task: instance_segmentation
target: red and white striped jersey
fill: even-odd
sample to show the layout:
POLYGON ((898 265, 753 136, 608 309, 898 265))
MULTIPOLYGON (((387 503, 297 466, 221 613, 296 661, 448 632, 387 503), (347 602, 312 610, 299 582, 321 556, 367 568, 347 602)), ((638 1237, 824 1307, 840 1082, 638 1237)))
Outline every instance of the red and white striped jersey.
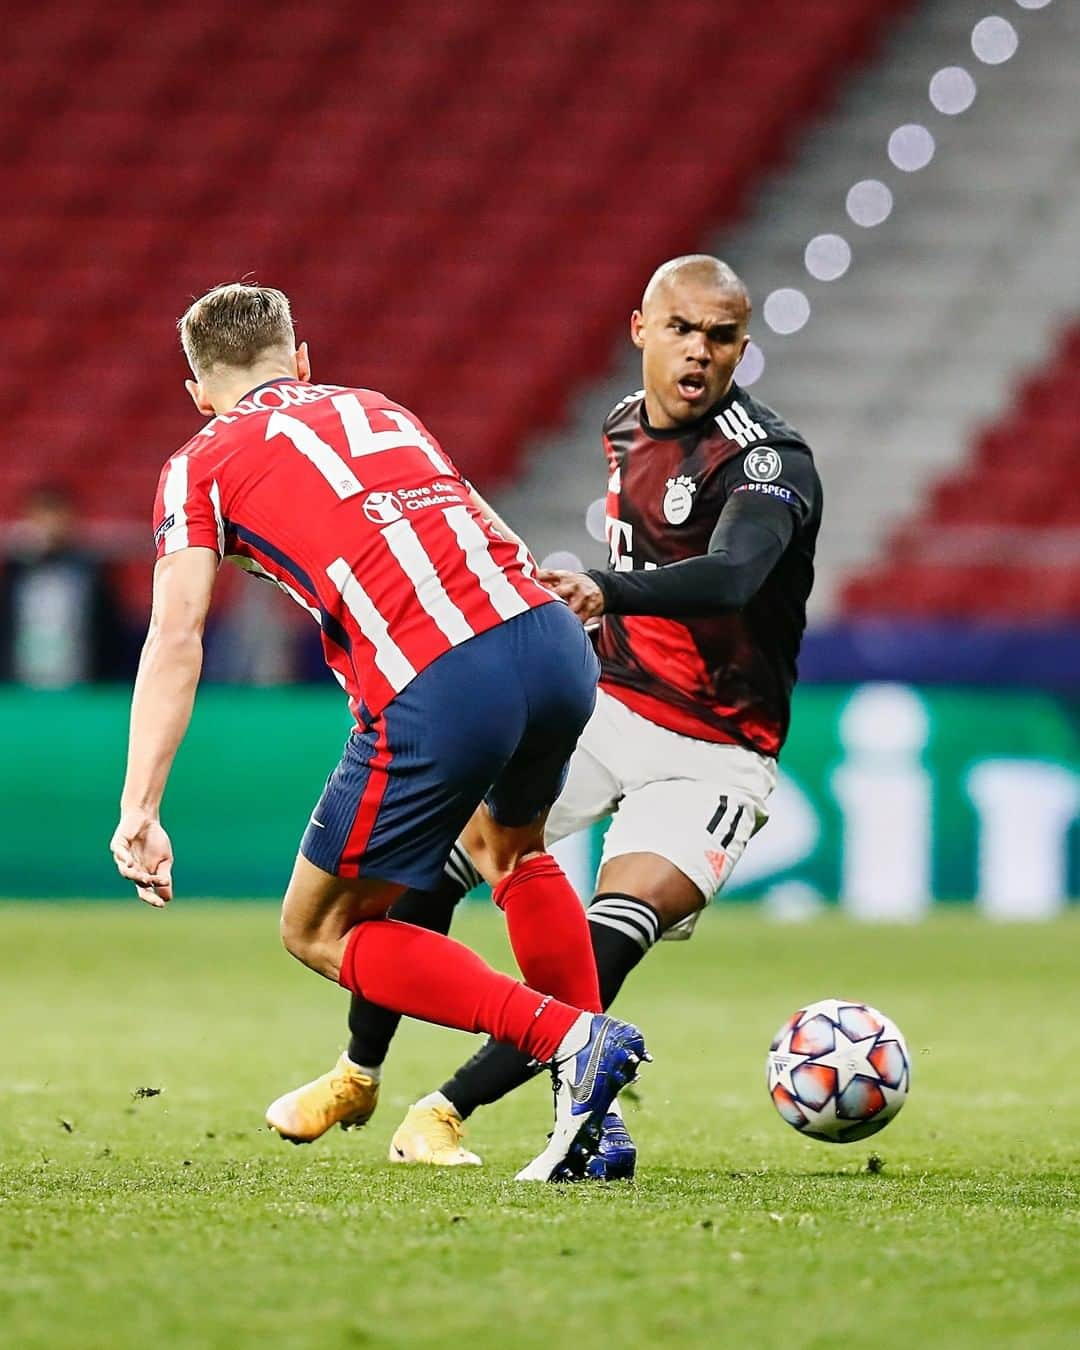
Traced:
POLYGON ((279 379, 253 390, 228 414, 219 415, 168 460, 162 471, 155 504, 155 536, 159 558, 188 547, 204 547, 277 585, 313 615, 320 627, 326 662, 347 693, 358 723, 380 712, 422 670, 452 647, 554 597, 536 582, 526 551, 504 539, 474 505, 468 486, 424 426, 405 409, 373 391, 279 379))

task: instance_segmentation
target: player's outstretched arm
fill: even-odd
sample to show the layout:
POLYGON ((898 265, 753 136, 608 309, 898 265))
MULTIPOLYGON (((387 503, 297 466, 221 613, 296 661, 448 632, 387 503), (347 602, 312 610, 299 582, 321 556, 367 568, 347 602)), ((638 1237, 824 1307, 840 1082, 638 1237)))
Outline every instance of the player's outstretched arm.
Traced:
POLYGON ((109 847, 121 875, 135 883, 138 897, 154 907, 163 907, 172 897, 172 845, 160 822, 160 807, 172 762, 188 726, 202 666, 202 637, 219 561, 215 551, 192 546, 161 558, 155 568, 152 614, 136 677, 131 710, 127 770, 121 798, 121 816, 109 847))
POLYGON ((567 573, 552 587, 584 621, 603 612, 677 618, 706 617, 742 609, 759 590, 793 538, 796 523, 793 512, 785 503, 738 494, 728 500, 711 537, 708 554, 649 570, 567 573))

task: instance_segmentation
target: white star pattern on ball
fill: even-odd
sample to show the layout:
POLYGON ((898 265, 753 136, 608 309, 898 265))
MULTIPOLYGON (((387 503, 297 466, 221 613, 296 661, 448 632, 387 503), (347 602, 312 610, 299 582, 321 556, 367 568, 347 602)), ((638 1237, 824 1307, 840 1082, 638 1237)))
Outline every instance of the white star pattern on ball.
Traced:
POLYGON ((836 1045, 833 1051, 815 1057, 815 1064, 833 1068, 837 1075, 837 1094, 843 1093, 855 1076, 864 1076, 878 1083, 881 1077, 868 1058, 878 1041, 880 1032, 859 1041, 850 1040, 838 1023, 834 1029, 836 1045))
POLYGON ((827 1142, 842 1143, 864 1139, 882 1129, 902 1107, 909 1090, 911 1061, 904 1039, 896 1025, 874 1008, 855 1000, 827 999, 805 1005, 779 1029, 767 1059, 767 1089, 780 1116, 801 1134, 827 1142))

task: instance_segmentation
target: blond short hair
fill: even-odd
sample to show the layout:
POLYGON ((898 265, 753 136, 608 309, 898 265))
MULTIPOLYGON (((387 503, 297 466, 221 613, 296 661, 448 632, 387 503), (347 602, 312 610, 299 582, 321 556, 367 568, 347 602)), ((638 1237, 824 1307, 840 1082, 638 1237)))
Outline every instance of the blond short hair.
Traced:
POLYGON ((282 290, 245 283, 229 283, 217 286, 192 303, 178 323, 181 344, 192 371, 198 376, 209 375, 219 366, 241 369, 251 368, 265 351, 277 348, 294 351, 295 335, 289 302, 282 290))

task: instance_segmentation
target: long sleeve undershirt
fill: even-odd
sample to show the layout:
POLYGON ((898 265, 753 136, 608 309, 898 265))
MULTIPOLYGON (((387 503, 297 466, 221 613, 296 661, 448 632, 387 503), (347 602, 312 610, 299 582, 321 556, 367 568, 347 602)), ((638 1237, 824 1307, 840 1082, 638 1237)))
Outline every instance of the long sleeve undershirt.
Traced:
POLYGON ((792 509, 782 503, 744 493, 731 497, 722 511, 705 555, 647 570, 623 571, 590 570, 588 574, 604 592, 605 612, 675 618, 707 617, 739 610, 753 598, 783 554, 793 536, 796 522, 792 509))

